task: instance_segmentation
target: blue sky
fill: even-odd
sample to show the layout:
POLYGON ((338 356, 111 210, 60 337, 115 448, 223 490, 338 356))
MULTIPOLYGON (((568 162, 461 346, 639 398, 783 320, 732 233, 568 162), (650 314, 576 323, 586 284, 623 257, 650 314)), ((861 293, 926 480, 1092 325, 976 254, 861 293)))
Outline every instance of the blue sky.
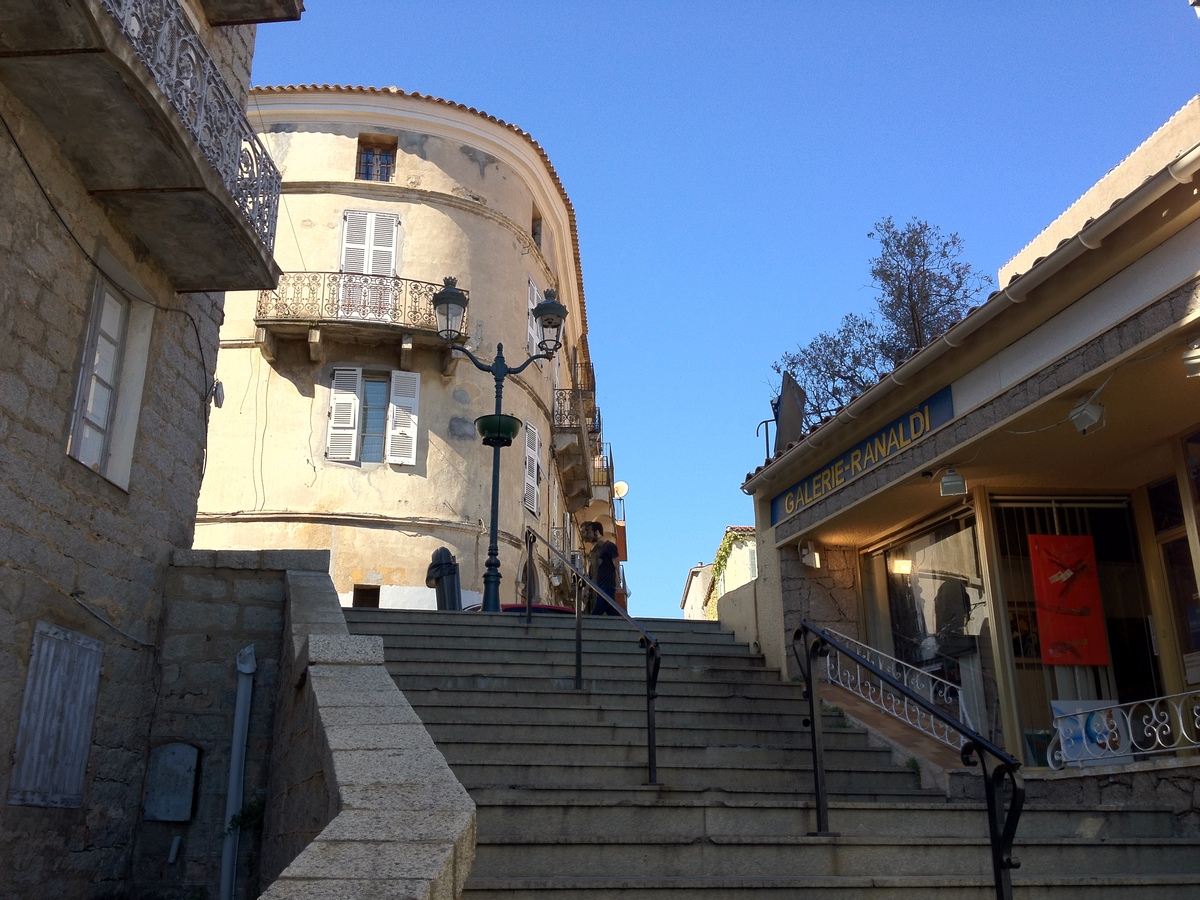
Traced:
POLYGON ((309 0, 302 22, 259 28, 254 84, 321 83, 400 87, 465 103, 522 127, 546 149, 575 205, 600 403, 619 478, 628 482, 630 610, 640 616, 676 616, 687 569, 712 557, 727 524, 752 524, 752 509, 739 484, 765 458, 758 423, 769 416, 773 359, 836 324, 845 312, 871 310, 869 230, 885 214, 902 223, 915 215, 963 236, 968 262, 990 274, 1200 90, 1200 22, 1185 0, 985 0, 977 2, 650 2, 457 2, 453 0, 309 0))

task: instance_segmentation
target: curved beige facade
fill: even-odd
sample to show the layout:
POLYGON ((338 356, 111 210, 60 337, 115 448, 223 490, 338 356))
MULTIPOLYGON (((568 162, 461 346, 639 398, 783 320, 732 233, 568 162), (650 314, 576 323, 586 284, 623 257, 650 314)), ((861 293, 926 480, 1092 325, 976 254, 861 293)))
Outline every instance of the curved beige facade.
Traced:
MULTIPOLYGON (((464 604, 479 600, 488 545, 492 452, 481 444, 472 422, 494 410, 494 379, 464 359, 454 359, 435 333, 429 297, 447 275, 469 294, 468 348, 489 363, 502 343, 510 367, 527 359, 530 304, 552 287, 569 310, 562 351, 505 380, 503 409, 524 424, 513 445, 501 452, 500 522, 501 602, 516 602, 527 525, 567 550, 578 545, 578 522, 594 518, 611 525, 612 463, 599 434, 573 213, 549 160, 528 134, 463 106, 389 89, 295 87, 257 90, 251 96, 252 119, 284 176, 276 259, 285 274, 276 292, 228 294, 217 372, 225 402, 212 413, 209 450, 196 534, 196 547, 330 549, 333 580, 344 602, 368 602, 376 586, 381 606, 434 607, 434 592, 424 584, 433 550, 447 546, 459 561, 464 604)), ((551 597, 553 565, 540 548, 540 594, 551 597)))

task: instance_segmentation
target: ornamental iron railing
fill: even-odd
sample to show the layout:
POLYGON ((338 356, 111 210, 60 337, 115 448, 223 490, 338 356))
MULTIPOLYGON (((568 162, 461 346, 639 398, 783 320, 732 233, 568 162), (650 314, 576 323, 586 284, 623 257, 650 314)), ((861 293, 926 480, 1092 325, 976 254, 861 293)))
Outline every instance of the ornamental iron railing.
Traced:
POLYGON ((431 331, 438 330, 432 297, 443 285, 409 279, 336 272, 289 272, 282 275, 276 289, 260 291, 256 314, 257 320, 348 321, 396 325, 431 331))
POLYGON ((599 413, 594 402, 594 392, 580 389, 555 389, 554 427, 562 429, 573 429, 586 426, 590 435, 592 432, 592 427, 599 413))
POLYGON ((1200 747, 1200 689, 1187 692, 1123 704, 1106 705, 1102 702, 1087 703, 1094 708, 1054 716, 1053 721, 1054 733, 1047 754, 1050 768, 1060 769, 1068 765, 1099 764, 1129 761, 1132 756, 1171 753, 1200 747))
POLYGON ((565 555, 569 548, 569 536, 567 527, 551 527, 550 532, 550 546, 561 555, 551 554, 551 569, 557 571, 562 570, 565 566, 565 555))
POLYGON ((891 690, 886 682, 869 669, 832 647, 824 661, 828 680, 856 694, 895 718, 957 750, 962 748, 966 739, 950 725, 910 699, 910 695, 920 698, 973 730, 978 730, 968 711, 961 686, 911 664, 904 662, 834 630, 827 632, 877 669, 907 688, 908 693, 891 690))
POLYGON ((593 457, 592 478, 592 486, 597 487, 612 487, 614 483, 614 468, 611 445, 606 443, 601 445, 600 452, 593 457))
POLYGON ((182 9, 173 0, 101 0, 188 130, 267 249, 273 251, 281 177, 279 171, 246 119, 243 109, 182 9))
POLYGON ((877 678, 890 691, 899 695, 958 734, 961 759, 966 766, 980 766, 986 800, 995 894, 997 900, 1012 900, 1011 870, 1021 865, 1012 855, 1012 847, 1024 802, 1025 794, 1019 761, 960 721, 949 715, 932 702, 915 693, 882 668, 841 642, 839 638, 805 620, 793 634, 792 646, 806 685, 805 692, 810 704, 808 722, 812 744, 814 789, 816 797, 818 835, 835 835, 829 830, 828 799, 825 786, 823 743, 821 724, 820 679, 816 674, 816 659, 836 651, 877 678))

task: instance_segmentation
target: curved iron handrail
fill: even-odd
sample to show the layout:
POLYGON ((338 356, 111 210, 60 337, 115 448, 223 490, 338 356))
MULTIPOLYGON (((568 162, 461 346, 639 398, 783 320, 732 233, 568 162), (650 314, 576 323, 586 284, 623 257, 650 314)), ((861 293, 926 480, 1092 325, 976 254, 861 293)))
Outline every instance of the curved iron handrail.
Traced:
POLYGON ((828 834, 828 806, 825 788, 820 719, 819 680, 813 675, 813 661, 818 657, 827 657, 831 647, 872 673, 891 689, 962 735, 961 758, 966 766, 980 765, 987 806, 993 873, 997 900, 1012 900, 1011 870, 1021 865, 1012 855, 1012 847, 1025 796, 1019 761, 993 743, 908 688, 875 664, 851 650, 827 632, 805 619, 801 624, 793 633, 792 648, 805 680, 810 709, 814 763, 814 780, 817 802, 818 833, 828 834), (1001 799, 1006 780, 1012 793, 1006 810, 1001 799), (805 642, 805 654, 798 653, 796 641, 805 642))
MULTIPOLYGON (((558 557, 573 574, 581 588, 585 585, 608 600, 610 606, 618 612, 640 635, 638 645, 646 650, 647 747, 648 785, 658 785, 657 774, 655 713, 655 701, 657 697, 657 683, 661 665, 661 650, 659 640, 636 621, 587 575, 574 566, 568 557, 531 527, 527 527, 525 536, 527 551, 526 580, 526 623, 531 623, 532 618, 534 555, 533 548, 538 541, 542 542, 553 555, 558 557)), ((576 659, 575 690, 582 690, 582 605, 577 598, 575 611, 576 629, 576 659)))

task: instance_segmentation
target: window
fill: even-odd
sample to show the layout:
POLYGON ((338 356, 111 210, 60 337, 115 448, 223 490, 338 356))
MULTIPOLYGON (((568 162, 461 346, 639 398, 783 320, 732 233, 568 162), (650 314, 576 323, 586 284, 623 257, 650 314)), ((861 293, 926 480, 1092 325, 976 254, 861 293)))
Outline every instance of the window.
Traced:
POLYGON ((69 455, 123 488, 128 485, 147 363, 153 315, 152 306, 132 303, 127 291, 119 291, 113 283, 102 277, 98 283, 82 361, 68 448, 69 455))
POLYGON ((359 608, 379 608, 380 604, 380 586, 376 585, 354 585, 352 597, 352 606, 359 608))
POLYGON ((528 510, 536 515, 540 515, 540 491, 541 473, 540 462, 541 441, 539 432, 532 423, 526 422, 525 427, 526 438, 525 445, 524 484, 524 505, 528 510))
MULTIPOLYGON (((533 313, 534 308, 544 299, 532 278, 528 280, 528 300, 527 333, 527 349, 530 356, 543 352, 538 349, 538 344, 541 339, 538 323, 533 313)), ((541 365, 540 361, 536 364, 541 365)))
POLYGON ((395 138, 364 135, 359 137, 356 171, 356 180, 390 182, 393 178, 396 156, 397 143, 395 138))
POLYGON ((351 275, 379 277, 343 278, 339 295, 339 315, 389 321, 393 318, 393 285, 389 279, 395 276, 399 233, 399 220, 397 215, 356 210, 345 210, 341 260, 341 272, 351 275))
POLYGON ((79 808, 83 805, 86 771, 104 648, 101 641, 39 619, 35 628, 7 799, 8 804, 63 808, 79 808))
POLYGON ((338 367, 332 371, 329 421, 326 456, 331 461, 368 463, 381 462, 398 465, 416 465, 420 374, 397 370, 386 373, 367 372, 358 367, 338 367))
POLYGON ((536 206, 534 206, 532 212, 531 224, 530 231, 533 242, 539 249, 543 249, 543 245, 542 241, 543 235, 543 226, 542 217, 536 206))

